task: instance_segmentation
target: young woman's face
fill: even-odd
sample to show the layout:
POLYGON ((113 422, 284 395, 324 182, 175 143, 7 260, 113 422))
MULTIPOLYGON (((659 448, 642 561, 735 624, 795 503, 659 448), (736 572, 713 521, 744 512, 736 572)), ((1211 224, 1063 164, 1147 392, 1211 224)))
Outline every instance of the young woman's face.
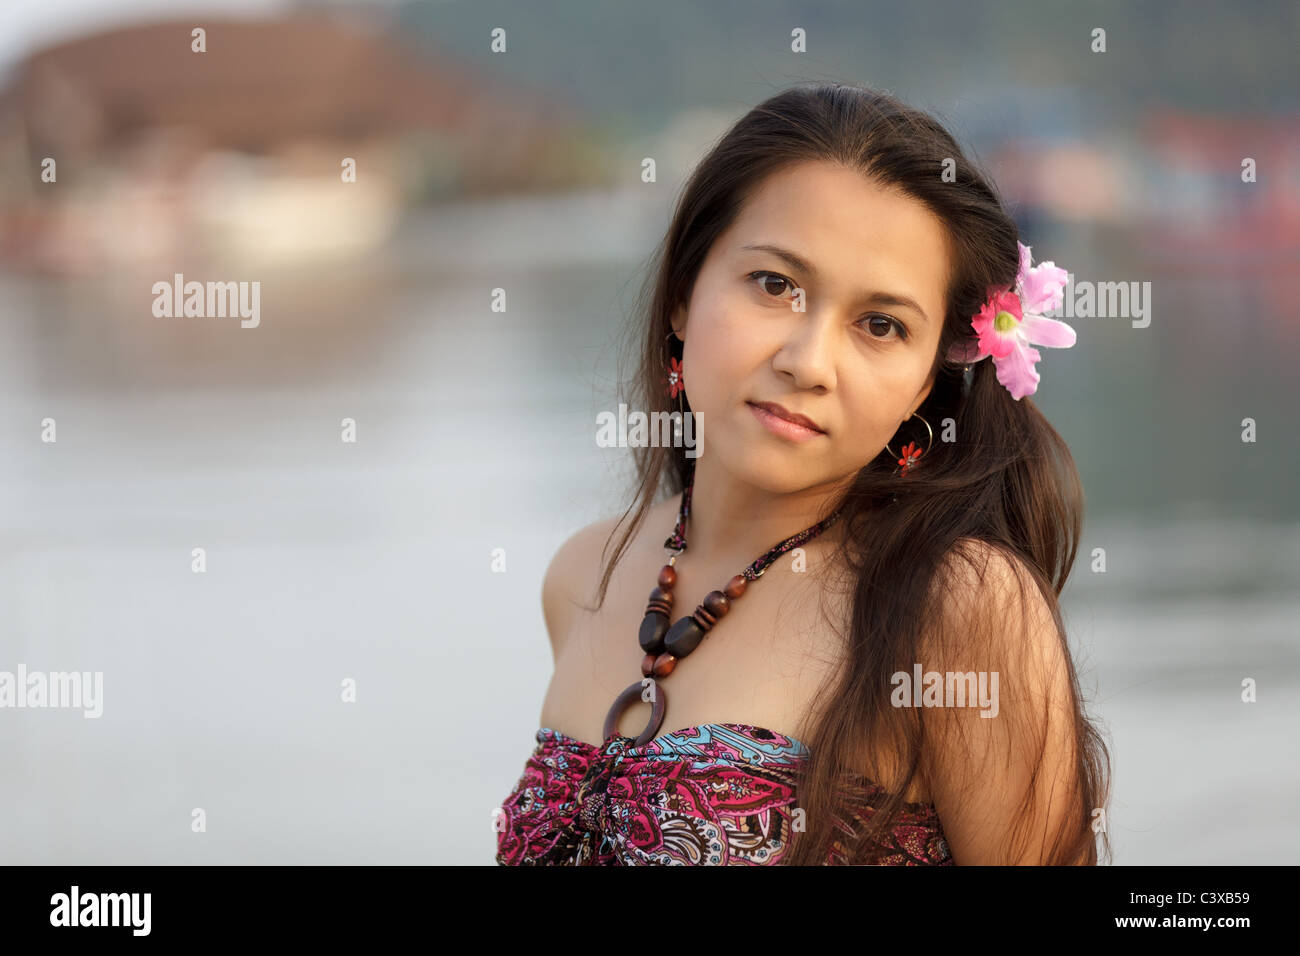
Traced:
MULTIPOLYGON (((916 200, 878 186, 858 172, 823 162, 804 162, 769 176, 745 203, 735 223, 714 242, 695 282, 688 306, 677 311, 672 324, 684 340, 683 377, 691 408, 702 417, 703 457, 718 456, 736 477, 775 492, 791 492, 843 479, 869 463, 928 395, 943 319, 943 297, 950 264, 944 229, 937 217, 916 200), (811 420, 818 430, 790 426, 754 405, 769 403, 811 420), (803 289, 803 312, 794 309, 795 289, 803 289)), ((924 450, 928 435, 918 419, 918 444, 924 450)))

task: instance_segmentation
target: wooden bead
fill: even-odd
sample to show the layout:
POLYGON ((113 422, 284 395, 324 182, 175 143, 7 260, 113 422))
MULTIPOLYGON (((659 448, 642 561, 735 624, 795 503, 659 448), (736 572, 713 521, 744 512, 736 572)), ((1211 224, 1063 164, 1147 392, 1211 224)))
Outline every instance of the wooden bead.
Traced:
POLYGON ((646 654, 641 664, 641 671, 644 677, 648 677, 652 675, 657 658, 656 654, 646 654))
POLYGON ((670 620, 665 614, 655 611, 646 614, 640 627, 638 638, 642 650, 648 654, 659 654, 664 648, 664 639, 670 627, 670 620))
POLYGON ((677 578, 676 572, 671 565, 664 565, 659 574, 658 583, 660 587, 667 590, 671 590, 675 585, 677 578))
POLYGON ((727 597, 734 600, 740 597, 745 592, 748 581, 743 575, 735 575, 727 584, 724 589, 724 592, 727 597))
POLYGON ((662 603, 671 606, 674 600, 672 591, 657 587, 652 590, 649 596, 649 602, 662 603))
POLYGON ((689 655, 699 644, 704 638, 706 630, 694 616, 685 616, 672 625, 665 638, 665 647, 667 651, 679 659, 689 655))
POLYGON ((671 674, 676 664, 678 658, 669 653, 665 652, 658 656, 653 665, 652 676, 658 678, 664 678, 671 674))
POLYGON ((730 602, 726 594, 718 590, 713 590, 704 598, 703 607, 715 618, 721 618, 730 610, 730 602))
POLYGON ((673 597, 671 592, 657 587, 650 593, 645 611, 646 614, 657 613, 667 617, 671 616, 673 597))
POLYGON ((711 614, 701 604, 693 613, 693 617, 700 622, 706 632, 711 629, 717 622, 717 618, 711 614))

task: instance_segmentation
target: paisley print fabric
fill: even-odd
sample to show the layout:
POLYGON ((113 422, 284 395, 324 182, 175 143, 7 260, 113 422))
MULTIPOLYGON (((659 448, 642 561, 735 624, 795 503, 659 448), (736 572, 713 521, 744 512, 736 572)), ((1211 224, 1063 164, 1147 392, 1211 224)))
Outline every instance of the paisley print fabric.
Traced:
MULTIPOLYGON (((503 865, 764 865, 780 863, 788 847, 796 791, 794 774, 809 755, 805 744, 765 729, 741 724, 707 724, 671 732, 635 748, 633 738, 617 735, 599 748, 549 728, 537 730, 537 744, 517 784, 500 809, 497 862, 503 865)), ((868 862, 899 865, 953 865, 935 809, 929 804, 906 804, 897 825, 868 862)), ((886 793, 874 784, 858 783, 846 787, 844 803, 850 825, 868 820, 886 793)), ((844 864, 843 847, 836 842, 826 863, 844 864)))

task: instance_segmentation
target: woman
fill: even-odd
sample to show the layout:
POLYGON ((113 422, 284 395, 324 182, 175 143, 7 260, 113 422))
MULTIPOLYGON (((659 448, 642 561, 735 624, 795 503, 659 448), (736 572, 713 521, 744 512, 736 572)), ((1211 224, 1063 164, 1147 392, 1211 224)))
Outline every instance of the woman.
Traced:
POLYGON ((633 407, 695 415, 699 447, 638 447, 639 496, 625 515, 581 530, 558 550, 544 578, 543 606, 556 662, 535 750, 498 817, 500 863, 608 864, 709 863, 1094 864, 1105 817, 1108 753, 1084 711, 1056 599, 1075 560, 1082 505, 1077 473, 1063 440, 1026 397, 1038 386, 1036 345, 1069 346, 1073 330, 1039 314, 1057 304, 1066 274, 1049 263, 1035 267, 992 187, 935 119, 879 92, 843 85, 803 85, 774 96, 741 119, 701 162, 688 182, 658 256, 633 407))

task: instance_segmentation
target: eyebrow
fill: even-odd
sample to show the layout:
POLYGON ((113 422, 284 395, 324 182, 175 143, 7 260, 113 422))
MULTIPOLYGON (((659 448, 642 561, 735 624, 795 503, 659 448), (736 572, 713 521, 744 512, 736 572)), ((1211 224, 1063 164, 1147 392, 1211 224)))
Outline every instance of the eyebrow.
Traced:
MULTIPOLYGON (((771 253, 786 261, 792 268, 813 278, 817 278, 817 271, 811 263, 793 252, 775 245, 767 244, 742 245, 742 250, 763 251, 771 253)), ((880 304, 907 307, 918 313, 925 321, 929 321, 928 315, 915 300, 902 295, 880 291, 869 293, 869 299, 880 304)))

